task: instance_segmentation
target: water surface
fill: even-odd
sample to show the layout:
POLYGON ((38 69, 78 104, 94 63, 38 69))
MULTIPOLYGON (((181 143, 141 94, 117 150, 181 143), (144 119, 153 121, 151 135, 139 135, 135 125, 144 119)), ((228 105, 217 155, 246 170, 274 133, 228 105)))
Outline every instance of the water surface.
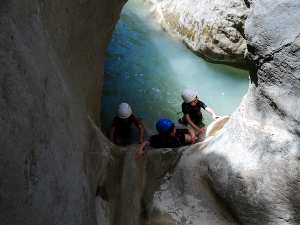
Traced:
MULTIPOLYGON (((132 107, 135 114, 142 118, 148 129, 154 129, 154 125, 156 120, 161 117, 168 117, 176 121, 180 116, 181 106, 182 101, 180 94, 186 88, 193 88, 198 90, 200 94, 200 99, 215 110, 219 115, 226 115, 232 113, 240 103, 242 96, 246 93, 248 86, 248 72, 238 69, 223 65, 209 63, 194 54, 189 50, 180 42, 174 39, 161 30, 160 26, 154 21, 148 10, 141 0, 130 0, 124 8, 108 49, 105 64, 105 78, 103 90, 102 107, 102 123, 105 130, 109 128, 112 119, 116 113, 117 107, 119 103, 124 101, 129 103, 132 107)), ((205 122, 208 123, 212 120, 208 115, 204 115, 205 122)))

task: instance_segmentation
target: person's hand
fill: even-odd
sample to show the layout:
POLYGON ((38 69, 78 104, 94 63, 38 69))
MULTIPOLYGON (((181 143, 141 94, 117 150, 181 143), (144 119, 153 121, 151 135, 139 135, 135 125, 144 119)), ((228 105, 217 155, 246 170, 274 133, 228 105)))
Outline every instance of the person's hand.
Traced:
POLYGON ((145 150, 142 148, 140 149, 138 149, 135 154, 135 160, 138 160, 142 158, 145 154, 145 150))
POLYGON ((194 144, 195 143, 197 138, 194 132, 194 131, 191 130, 190 133, 191 139, 191 143, 194 144))
POLYGON ((196 136, 195 135, 191 135, 191 144, 195 144, 196 142, 196 136))
POLYGON ((198 136, 200 136, 204 135, 205 131, 205 128, 198 128, 197 132, 198 136))

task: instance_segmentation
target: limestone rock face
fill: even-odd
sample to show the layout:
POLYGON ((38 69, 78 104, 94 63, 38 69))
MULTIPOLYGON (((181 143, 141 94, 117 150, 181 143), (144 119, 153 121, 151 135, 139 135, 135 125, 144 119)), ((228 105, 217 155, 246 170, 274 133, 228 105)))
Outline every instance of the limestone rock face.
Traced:
POLYGON ((174 172, 167 174, 164 178, 158 190, 154 194, 153 198, 147 200, 147 211, 148 219, 146 224, 153 225, 178 225, 176 224, 193 225, 203 224, 210 225, 235 225, 237 224, 224 205, 213 192, 209 186, 207 174, 207 167, 202 153, 202 149, 205 148, 207 143, 202 143, 194 146, 185 151, 175 169, 174 172))
MULTIPOLYGON (((0 208, 1 212, 0 219, 2 225, 33 224, 54 225, 96 225, 95 203, 96 187, 104 181, 107 167, 110 157, 110 146, 98 128, 102 74, 102 64, 106 46, 109 41, 123 2, 119 0, 60 0, 42 1, 38 0, 10 1, 3 0, 0 4, 0 131, 0 208)), ((105 208, 104 204, 99 204, 96 210, 101 210, 105 208)))
POLYGON ((224 131, 204 150, 208 167, 208 174, 213 188, 220 197, 225 201, 242 224, 249 225, 272 225, 283 224, 288 225, 299 224, 300 206, 300 134, 299 130, 300 120, 299 110, 300 104, 300 2, 293 0, 262 0, 253 2, 250 15, 246 23, 246 37, 248 41, 249 58, 252 63, 251 77, 252 83, 248 92, 239 108, 225 127, 224 131))
POLYGON ((152 5, 152 9, 163 28, 170 33, 178 37, 190 48, 195 52, 201 55, 211 61, 240 65, 245 65, 244 55, 246 50, 246 42, 244 38, 244 23, 247 16, 248 10, 244 1, 242 0, 158 0, 145 0, 152 5))
POLYGON ((176 150, 168 149, 153 149, 149 151, 146 158, 136 161, 134 158, 134 154, 138 147, 137 145, 131 145, 133 146, 127 147, 123 154, 114 155, 115 160, 110 163, 108 170, 108 175, 105 184, 105 189, 107 190, 108 200, 110 206, 113 225, 138 225, 145 224, 146 220, 145 217, 153 218, 146 209, 149 204, 151 204, 154 192, 159 188, 162 179, 164 179, 165 175, 175 167, 180 158, 182 153, 181 149, 176 150))

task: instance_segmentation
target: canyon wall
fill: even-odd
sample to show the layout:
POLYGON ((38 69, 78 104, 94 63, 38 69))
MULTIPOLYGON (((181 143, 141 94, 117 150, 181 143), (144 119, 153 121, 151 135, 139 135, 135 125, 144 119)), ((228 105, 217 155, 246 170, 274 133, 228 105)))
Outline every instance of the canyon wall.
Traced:
MULTIPOLYGON (((5 0, 0 2, 0 69, 0 149, 0 207, 1 211, 0 220, 2 225, 16 225, 20 224, 29 225, 96 225, 95 200, 97 186, 103 182, 106 173, 105 169, 111 157, 108 143, 99 130, 100 95, 103 76, 103 63, 105 49, 110 39, 123 4, 122 0, 53 0, 49 1, 37 0, 11 1, 5 0)), ((105 210, 103 206, 97 209, 105 210)))
POLYGON ((0 82, 0 127, 1 131, 0 146, 0 194, 1 224, 8 225, 94 225, 98 224, 131 225, 167 225, 183 224, 198 225, 204 222, 208 225, 224 224, 229 225, 241 224, 250 225, 290 225, 299 224, 300 180, 299 158, 300 136, 299 125, 300 65, 299 61, 300 55, 300 3, 295 0, 258 0, 245 2, 251 7, 245 28, 248 50, 247 59, 250 65, 251 83, 247 94, 222 131, 210 141, 174 151, 170 149, 149 150, 147 157, 137 162, 132 158, 137 145, 122 150, 110 144, 98 128, 104 53, 123 3, 119 1, 72 0, 56 1, 11 1, 5 0, 0 3, 0 63, 1 67, 0 82))

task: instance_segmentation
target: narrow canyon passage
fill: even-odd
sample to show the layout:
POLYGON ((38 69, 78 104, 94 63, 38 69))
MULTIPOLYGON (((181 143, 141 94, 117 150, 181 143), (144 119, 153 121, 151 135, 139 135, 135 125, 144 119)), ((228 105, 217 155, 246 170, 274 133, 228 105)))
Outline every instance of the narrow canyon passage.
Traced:
MULTIPOLYGON (((103 129, 107 131, 116 112, 118 104, 124 101, 129 103, 132 107, 136 115, 142 118, 146 126, 148 131, 153 131, 155 122, 159 117, 168 117, 176 121, 180 117, 181 105, 182 101, 180 95, 182 90, 186 88, 192 88, 198 90, 203 101, 221 115, 227 115, 233 112, 239 104, 248 87, 248 72, 246 71, 223 65, 209 63, 194 54, 180 42, 166 34, 154 20, 147 5, 144 5, 143 0, 131 0, 125 5, 111 42, 106 54, 105 71, 105 78, 103 90, 102 105, 102 121, 103 129)), ((203 115, 206 123, 211 122, 211 118, 207 115, 203 115)))

